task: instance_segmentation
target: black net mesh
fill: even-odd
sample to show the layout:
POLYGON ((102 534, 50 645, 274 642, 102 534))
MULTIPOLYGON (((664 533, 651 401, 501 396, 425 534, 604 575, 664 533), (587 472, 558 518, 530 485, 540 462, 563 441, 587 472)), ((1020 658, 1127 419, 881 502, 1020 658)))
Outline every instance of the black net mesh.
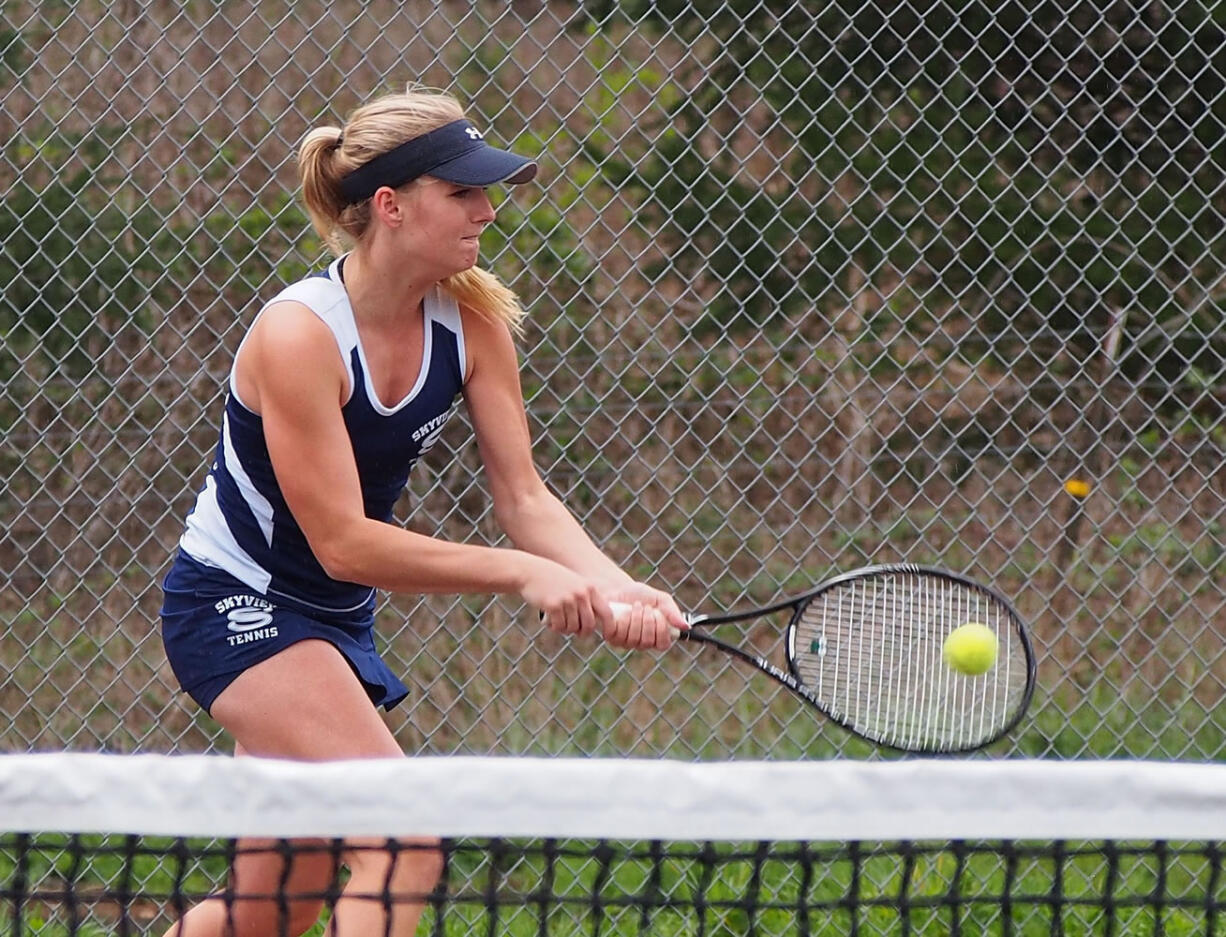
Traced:
MULTIPOLYGON (((1219 844, 1127 841, 811 843, 770 841, 743 843, 483 838, 448 840, 426 846, 389 841, 361 847, 373 857, 442 857, 442 877, 428 892, 403 890, 390 873, 379 889, 345 892, 347 847, 339 840, 269 840, 256 846, 235 841, 113 835, 9 834, 0 838, 5 934, 139 934, 160 932, 209 896, 222 911, 218 921, 239 925, 263 913, 267 933, 296 934, 310 916, 315 930, 364 904, 378 909, 385 923, 403 908, 424 903, 418 934, 586 935, 1031 934, 1177 935, 1222 933, 1223 854, 1219 844), (243 889, 228 872, 235 861, 259 856, 274 864, 282 873, 272 889, 243 889), (293 884, 291 872, 305 856, 334 872, 316 882, 293 884)), ((189 917, 182 934, 215 932, 189 917)))

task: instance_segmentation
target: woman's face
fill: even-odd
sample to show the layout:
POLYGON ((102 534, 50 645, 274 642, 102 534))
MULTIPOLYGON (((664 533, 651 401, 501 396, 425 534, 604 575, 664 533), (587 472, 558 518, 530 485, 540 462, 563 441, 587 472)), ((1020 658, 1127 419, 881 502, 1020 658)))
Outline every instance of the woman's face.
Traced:
POLYGON ((423 177, 401 190, 404 220, 398 233, 406 255, 406 261, 416 267, 420 265, 437 280, 469 268, 477 263, 479 254, 479 238, 485 227, 494 221, 496 215, 485 188, 462 186, 429 177, 423 177))

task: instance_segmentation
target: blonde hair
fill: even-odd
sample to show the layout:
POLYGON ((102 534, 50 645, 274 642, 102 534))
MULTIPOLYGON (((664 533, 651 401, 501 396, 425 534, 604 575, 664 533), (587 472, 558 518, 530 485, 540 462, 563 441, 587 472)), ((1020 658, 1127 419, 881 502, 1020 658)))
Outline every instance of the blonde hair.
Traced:
MULTIPOLYGON (((370 199, 350 205, 341 193, 340 180, 359 166, 405 142, 466 116, 458 100, 448 93, 410 85, 405 92, 385 95, 351 112, 343 127, 325 126, 310 130, 299 148, 298 159, 303 198, 314 229, 332 252, 339 254, 346 250, 346 240, 358 244, 372 221, 370 199)), ((460 303, 487 319, 507 324, 515 332, 520 332, 524 311, 514 293, 492 273, 477 266, 445 278, 440 285, 460 303)))

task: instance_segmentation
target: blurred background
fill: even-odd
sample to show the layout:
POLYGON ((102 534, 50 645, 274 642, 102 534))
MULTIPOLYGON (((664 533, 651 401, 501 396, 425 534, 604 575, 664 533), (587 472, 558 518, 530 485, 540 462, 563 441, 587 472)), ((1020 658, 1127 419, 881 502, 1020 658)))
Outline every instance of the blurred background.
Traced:
MULTIPOLYGON (((760 604, 862 563, 907 560, 962 570, 1012 596, 1036 633, 1040 684, 1030 718, 989 756, 1217 758, 1226 750, 1221 714, 1226 533, 1226 176, 1226 10, 1216 3, 712 2, 311 3, 258 0, 15 2, 0 5, 0 746, 5 750, 211 751, 229 744, 176 688, 157 635, 160 583, 215 446, 232 352, 263 301, 328 260, 297 197, 294 152, 309 127, 336 123, 369 97, 416 81, 455 92, 494 142, 540 159, 539 184, 497 194, 500 220, 483 238, 483 262, 514 287, 529 311, 521 368, 540 471, 611 555, 690 606, 760 604)), ((666 756, 689 759, 883 757, 798 706, 766 679, 692 647, 636 656, 542 632, 534 614, 513 599, 391 596, 378 612, 382 648, 413 693, 388 719, 409 752, 666 756)), ((399 518, 414 530, 452 539, 501 543, 462 406, 401 499, 399 518)), ((762 625, 748 639, 778 660, 779 630, 762 625)))

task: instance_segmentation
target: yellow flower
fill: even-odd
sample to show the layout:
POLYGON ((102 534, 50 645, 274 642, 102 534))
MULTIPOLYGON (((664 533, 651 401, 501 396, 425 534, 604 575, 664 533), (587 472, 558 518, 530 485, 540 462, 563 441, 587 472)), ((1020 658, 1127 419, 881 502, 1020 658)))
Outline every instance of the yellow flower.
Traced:
POLYGON ((1067 493, 1075 498, 1081 499, 1087 497, 1091 490, 1091 485, 1085 480, 1078 478, 1070 478, 1064 484, 1064 489, 1067 493))

